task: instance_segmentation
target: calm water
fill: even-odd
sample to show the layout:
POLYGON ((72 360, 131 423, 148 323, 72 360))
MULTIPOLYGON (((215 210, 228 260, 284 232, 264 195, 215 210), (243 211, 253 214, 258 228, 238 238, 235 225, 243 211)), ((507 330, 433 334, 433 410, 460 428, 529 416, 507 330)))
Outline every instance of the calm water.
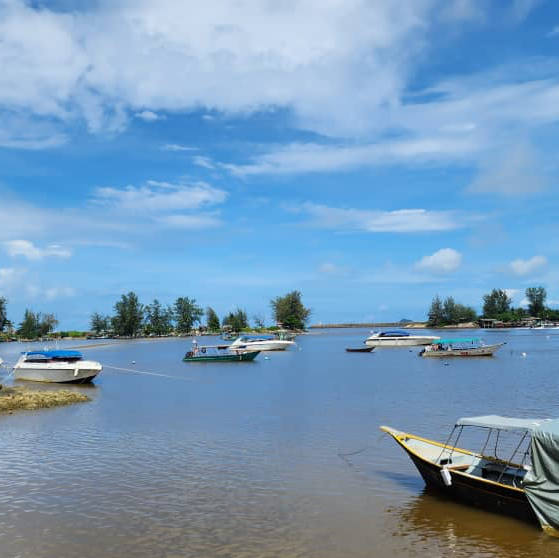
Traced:
MULTIPOLYGON (((559 416, 559 330, 484 331, 486 340, 508 342, 495 358, 443 360, 417 358, 417 349, 378 349, 370 354, 345 354, 345 346, 358 346, 367 335, 367 330, 335 330, 298 338, 298 349, 282 353, 262 353, 254 363, 187 364, 180 361, 190 341, 168 340, 125 342, 82 350, 85 356, 113 366, 166 374, 169 378, 104 370, 93 387, 75 387, 91 396, 91 403, 0 417, 0 553, 2 557, 254 557, 316 557, 451 556, 508 557, 559 556, 559 541, 547 537, 531 525, 457 505, 424 491, 422 480, 405 454, 377 428, 383 423, 436 439, 445 439, 454 420, 460 416, 491 413, 518 416, 559 416), (361 453, 342 459, 338 454, 364 449, 361 453)), ((0 344, 0 357, 11 362, 22 346, 0 344)))

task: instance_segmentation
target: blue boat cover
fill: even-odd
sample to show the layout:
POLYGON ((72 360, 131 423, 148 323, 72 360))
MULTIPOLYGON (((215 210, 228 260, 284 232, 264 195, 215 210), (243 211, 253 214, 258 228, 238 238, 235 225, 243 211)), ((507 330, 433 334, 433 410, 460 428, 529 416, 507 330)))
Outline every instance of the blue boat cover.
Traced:
POLYGON ((21 352, 27 356, 43 356, 47 358, 81 358, 82 354, 78 351, 74 350, 46 350, 42 351, 35 351, 21 352))

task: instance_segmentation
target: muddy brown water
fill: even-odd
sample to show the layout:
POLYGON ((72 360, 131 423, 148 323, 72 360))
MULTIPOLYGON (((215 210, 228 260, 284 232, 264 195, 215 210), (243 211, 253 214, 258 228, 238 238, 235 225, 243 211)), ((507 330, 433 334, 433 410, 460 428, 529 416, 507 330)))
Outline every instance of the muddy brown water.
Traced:
MULTIPOLYGON (((377 427, 383 423, 444 442, 456 417, 491 413, 515 416, 559 416, 559 330, 483 331, 486 341, 507 341, 494 358, 444 360, 418 358, 416 348, 375 350, 371 353, 345 353, 345 347, 361 345, 369 330, 330 330, 298 338, 298 348, 284 353, 262 353, 254 363, 187 364, 180 361, 190 342, 184 339, 126 342, 81 349, 85 356, 115 367, 158 373, 164 376, 143 375, 106 368, 92 387, 72 387, 92 397, 90 403, 0 417, 0 554, 1 558, 177 557, 404 557, 451 556, 508 557, 559 556, 559 543, 533 526, 451 502, 427 491, 408 457, 377 427), (364 450, 342 459, 338 454, 364 450)), ((0 357, 11 362, 26 345, 2 344, 0 357)), ((470 331, 444 335, 477 335, 470 331)))

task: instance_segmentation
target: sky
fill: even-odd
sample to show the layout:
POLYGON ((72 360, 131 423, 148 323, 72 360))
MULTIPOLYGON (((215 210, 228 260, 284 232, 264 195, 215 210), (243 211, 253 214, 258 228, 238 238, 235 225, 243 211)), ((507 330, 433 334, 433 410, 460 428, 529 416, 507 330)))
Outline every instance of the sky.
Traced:
POLYGON ((202 307, 212 306, 221 317, 238 306, 271 322, 270 300, 297 288, 312 311, 311 323, 423 320, 434 294, 481 309, 482 296, 494 288, 507 289, 516 306, 524 304, 526 287, 544 285, 550 307, 559 307, 559 159, 559 4, 553 0, 260 0, 208 0, 201 2, 159 0, 0 0, 0 296, 7 297, 10 320, 20 322, 25 309, 56 314, 61 328, 87 329, 92 312, 111 313, 117 298, 133 290, 145 304, 156 298, 169 305, 179 296, 193 297, 202 307))

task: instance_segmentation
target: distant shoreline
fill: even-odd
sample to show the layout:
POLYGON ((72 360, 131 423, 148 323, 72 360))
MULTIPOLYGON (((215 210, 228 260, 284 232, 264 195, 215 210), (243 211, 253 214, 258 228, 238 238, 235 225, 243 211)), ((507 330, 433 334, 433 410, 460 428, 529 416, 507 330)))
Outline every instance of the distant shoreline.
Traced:
POLYGON ((377 328, 396 327, 400 329, 480 329, 480 325, 470 322, 460 324, 436 327, 428 326, 426 322, 408 322, 404 323, 396 322, 379 322, 377 323, 350 323, 328 324, 314 324, 309 326, 309 329, 354 328, 377 328))

